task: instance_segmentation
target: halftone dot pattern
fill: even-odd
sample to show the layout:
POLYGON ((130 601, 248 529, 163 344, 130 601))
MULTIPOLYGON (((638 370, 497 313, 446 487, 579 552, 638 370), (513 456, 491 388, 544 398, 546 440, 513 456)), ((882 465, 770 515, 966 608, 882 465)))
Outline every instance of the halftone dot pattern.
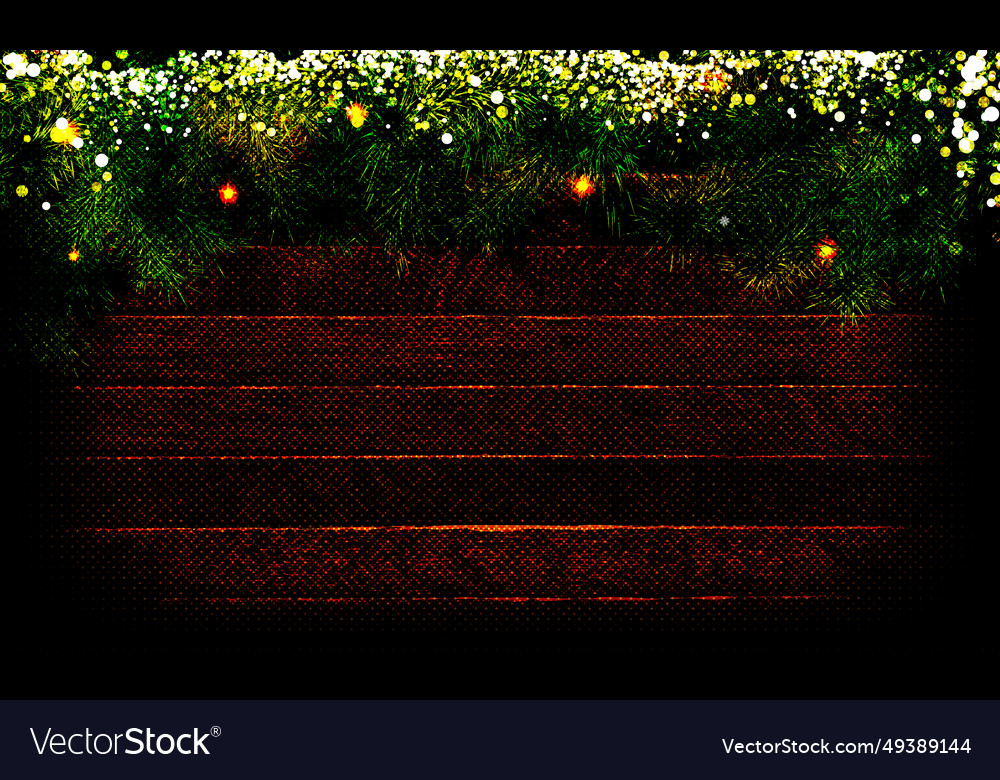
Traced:
POLYGON ((292 316, 288 317, 199 315, 109 317, 92 334, 95 349, 81 376, 87 384, 108 386, 455 385, 511 384, 658 385, 829 384, 836 385, 937 384, 963 357, 961 349, 942 354, 934 347, 941 321, 929 315, 876 315, 845 328, 838 318, 790 316, 536 316, 292 316))
POLYGON ((236 256, 247 265, 207 285, 187 313, 128 304, 90 332, 95 352, 77 380, 51 383, 42 393, 38 431, 46 456, 41 507, 50 529, 51 574, 70 599, 108 619, 190 630, 657 632, 677 628, 707 632, 877 625, 888 615, 920 615, 920 602, 960 566, 968 507, 962 486, 970 392, 963 381, 972 349, 967 321, 918 308, 863 319, 854 325, 804 312, 800 301, 756 302, 697 262, 659 288, 656 262, 643 263, 645 248, 620 247, 602 254, 588 247, 537 246, 506 262, 460 264, 446 253, 414 252, 411 279, 391 289, 370 252, 338 257, 330 250, 248 250, 236 256))
MULTIPOLYGON (((600 314, 749 315, 806 313, 810 292, 821 279, 806 281, 791 294, 769 300, 745 289, 710 258, 702 256, 683 268, 672 267, 664 246, 598 246, 582 241, 553 244, 530 243, 490 259, 476 257, 466 261, 450 250, 412 249, 408 274, 400 279, 383 246, 363 244, 344 251, 320 247, 253 247, 234 251, 220 258, 221 273, 215 271, 185 292, 191 308, 182 311, 150 295, 126 297, 116 304, 121 314, 198 314, 240 316, 499 314, 596 315, 600 314)), ((946 305, 939 296, 920 295, 919 290, 892 286, 893 313, 955 313, 971 290, 963 288, 949 292, 946 305)))
POLYGON ((569 454, 832 455, 929 454, 950 420, 944 394, 921 387, 677 387, 483 386, 479 387, 371 388, 284 387, 280 388, 89 388, 61 391, 63 412, 71 414, 87 433, 69 442, 54 423, 41 432, 50 448, 65 447, 65 454, 93 456, 237 456, 353 454, 569 454))
POLYGON ((248 527, 300 526, 379 527, 395 525, 498 524, 570 525, 576 523, 702 525, 738 518, 745 524, 851 525, 863 518, 880 524, 937 523, 952 526, 961 521, 961 465, 926 456, 826 457, 558 456, 415 456, 122 457, 62 458, 47 462, 41 499, 43 511, 52 524, 78 525, 83 505, 90 523, 103 527, 194 527, 221 520, 248 527))
POLYGON ((487 598, 526 599, 710 597, 849 597, 856 588, 892 593, 900 570, 918 569, 933 554, 926 545, 935 540, 936 531, 888 527, 612 527, 592 526, 555 528, 486 526, 370 529, 233 528, 201 529, 78 529, 58 536, 87 560, 75 575, 85 580, 113 571, 118 577, 103 588, 110 597, 126 579, 138 596, 161 598, 487 598))

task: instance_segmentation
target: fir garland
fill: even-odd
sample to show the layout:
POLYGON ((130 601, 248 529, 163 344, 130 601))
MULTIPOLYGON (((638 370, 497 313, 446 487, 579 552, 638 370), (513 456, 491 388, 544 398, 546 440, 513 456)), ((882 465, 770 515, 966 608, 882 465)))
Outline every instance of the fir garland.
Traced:
POLYGON ((5 81, 0 81, 0 220, 14 272, 4 309, 6 354, 70 362, 74 322, 102 310, 122 283, 176 297, 225 251, 249 243, 348 246, 361 240, 381 244, 402 275, 413 247, 450 247, 466 257, 519 246, 539 206, 556 192, 578 200, 603 242, 642 243, 659 248, 677 266, 710 255, 747 287, 766 295, 781 294, 820 274, 813 305, 851 318, 888 305, 888 281, 943 292, 962 267, 995 248, 1000 180, 998 51, 955 52, 751 51, 618 52, 431 51, 167 52, 4 51, 5 81))

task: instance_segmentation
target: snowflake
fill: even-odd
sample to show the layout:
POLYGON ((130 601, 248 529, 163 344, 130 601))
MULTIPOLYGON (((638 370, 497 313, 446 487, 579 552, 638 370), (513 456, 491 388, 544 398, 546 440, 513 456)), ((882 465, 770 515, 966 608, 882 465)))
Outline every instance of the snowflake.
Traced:
POLYGON ((730 221, 728 217, 727 216, 723 216, 719 221, 720 225, 724 227, 728 225, 730 221))

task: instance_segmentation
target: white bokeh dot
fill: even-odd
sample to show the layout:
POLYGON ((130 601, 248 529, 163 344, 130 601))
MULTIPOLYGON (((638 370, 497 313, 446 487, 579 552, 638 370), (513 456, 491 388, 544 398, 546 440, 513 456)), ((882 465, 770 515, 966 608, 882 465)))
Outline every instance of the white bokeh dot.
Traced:
POLYGON ((499 91, 494 91, 491 95, 491 101, 495 104, 499 104, 503 102, 503 93, 499 91))
POLYGON ((94 162, 97 167, 104 167, 108 165, 109 159, 104 153, 96 155, 94 162))

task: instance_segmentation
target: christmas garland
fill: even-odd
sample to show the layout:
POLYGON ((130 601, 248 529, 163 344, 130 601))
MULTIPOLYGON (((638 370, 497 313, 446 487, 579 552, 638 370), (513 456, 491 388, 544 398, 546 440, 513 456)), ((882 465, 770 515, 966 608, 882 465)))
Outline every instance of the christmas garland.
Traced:
POLYGON ((996 248, 1000 192, 998 51, 631 51, 474 51, 118 52, 4 51, 5 81, 0 81, 0 218, 15 274, 4 305, 6 359, 73 360, 75 323, 104 309, 119 282, 175 297, 229 248, 260 243, 341 246, 364 241, 383 246, 404 274, 411 247, 439 246, 476 254, 522 244, 540 204, 556 195, 576 201, 603 243, 635 243, 658 247, 677 266, 710 255, 750 289, 778 295, 822 273, 811 302, 823 310, 852 317, 889 305, 887 281, 944 291, 962 267, 996 248))

